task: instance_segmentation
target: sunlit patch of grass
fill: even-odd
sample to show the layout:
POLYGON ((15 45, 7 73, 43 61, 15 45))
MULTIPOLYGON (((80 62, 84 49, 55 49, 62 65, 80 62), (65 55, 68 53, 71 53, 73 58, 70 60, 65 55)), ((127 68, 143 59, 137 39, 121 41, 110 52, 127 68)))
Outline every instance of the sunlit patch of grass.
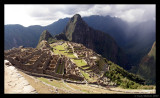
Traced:
POLYGON ((87 64, 83 59, 73 59, 77 57, 72 53, 68 53, 67 49, 66 51, 67 47, 67 44, 65 43, 61 45, 57 45, 53 47, 53 52, 56 54, 61 54, 66 56, 67 57, 72 58, 72 61, 79 67, 83 66, 87 64), (66 48, 65 49, 65 47, 66 47, 66 48))
MULTIPOLYGON (((66 43, 65 43, 61 45, 57 45, 53 47, 53 50, 55 54, 59 54, 64 55, 72 60, 72 62, 76 64, 78 67, 83 68, 81 69, 87 70, 87 71, 88 72, 92 70, 88 70, 86 69, 90 68, 88 67, 90 66, 82 67, 88 64, 87 63, 84 59, 79 59, 73 54, 71 50, 70 49, 70 53, 69 50, 67 50, 68 47, 66 43)), ((86 78, 84 79, 88 79, 86 80, 90 82, 95 82, 95 79, 89 77, 90 75, 89 74, 83 71, 81 71, 82 75, 86 78)))
POLYGON ((39 80, 51 85, 56 87, 59 88, 64 88, 69 90, 71 89, 67 87, 62 81, 54 80, 54 79, 51 81, 45 78, 41 77, 42 78, 38 78, 39 80))
POLYGON ((53 47, 53 52, 56 54, 61 54, 66 56, 67 57, 71 58, 75 58, 77 57, 72 54, 74 53, 68 53, 68 50, 66 50, 67 48, 67 44, 65 43, 61 45, 57 45, 53 47))
POLYGON ((87 63, 82 59, 72 59, 73 62, 79 67, 81 67, 87 65, 87 63))

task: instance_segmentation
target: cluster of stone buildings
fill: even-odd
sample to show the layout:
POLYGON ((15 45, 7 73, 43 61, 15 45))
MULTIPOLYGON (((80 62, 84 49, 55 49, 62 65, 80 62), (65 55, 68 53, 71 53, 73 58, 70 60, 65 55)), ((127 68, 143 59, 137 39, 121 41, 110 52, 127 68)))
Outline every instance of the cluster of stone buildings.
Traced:
MULTIPOLYGON (((84 45, 71 42, 67 43, 68 47, 73 50, 73 53, 77 55, 77 58, 85 60, 87 63, 87 65, 81 67, 81 71, 82 70, 86 72, 91 76, 88 77, 92 78, 97 79, 96 84, 99 84, 104 86, 105 85, 115 85, 114 83, 110 81, 110 79, 103 76, 105 72, 106 71, 103 71, 100 69, 98 63, 96 62, 100 60, 98 59, 101 59, 101 56, 96 53, 92 50, 85 47, 84 45), (88 67, 87 69, 82 69, 85 68, 88 67)), ((109 67, 107 64, 105 66, 104 64, 104 69, 107 71, 109 67)))
MULTIPOLYGON (((88 49, 84 46, 81 44, 79 44, 71 42, 66 42, 67 44, 67 48, 71 50, 73 54, 76 54, 77 58, 78 59, 82 59, 86 61, 87 65, 80 67, 82 68, 79 67, 71 61, 71 58, 68 58, 63 55, 56 55, 52 52, 50 48, 45 47, 41 48, 25 48, 21 47, 17 48, 13 48, 4 52, 4 56, 6 60, 9 60, 12 64, 14 66, 24 71, 33 75, 33 74, 37 76, 47 76, 59 79, 71 80, 83 83, 86 82, 86 81, 80 70, 82 70, 90 75, 89 77, 98 80, 94 83, 97 84, 104 85, 108 85, 110 81, 111 80, 109 80, 103 76, 105 74, 99 68, 97 62, 99 59, 99 55, 90 49, 88 49), (85 69, 86 66, 89 69, 85 69)), ((60 43, 57 44, 63 44, 64 42, 60 43)))
POLYGON ((13 66, 17 67, 19 69, 30 72, 31 73, 51 75, 53 77, 68 79, 76 80, 79 81, 83 81, 84 79, 80 73, 79 69, 78 68, 75 64, 70 61, 70 59, 62 55, 54 55, 50 50, 46 49, 27 48, 22 48, 18 47, 20 48, 15 48, 8 50, 4 52, 4 57, 5 59, 10 61, 11 62, 13 66))

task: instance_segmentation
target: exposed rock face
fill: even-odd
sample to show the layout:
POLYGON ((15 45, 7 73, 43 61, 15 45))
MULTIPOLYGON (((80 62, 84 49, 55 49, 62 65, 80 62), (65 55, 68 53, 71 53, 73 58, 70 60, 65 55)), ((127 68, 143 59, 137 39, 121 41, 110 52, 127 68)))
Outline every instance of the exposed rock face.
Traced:
POLYGON ((44 30, 41 35, 39 41, 40 43, 42 40, 46 40, 47 41, 51 38, 53 38, 51 34, 46 30, 44 30))
POLYGON ((143 57, 139 65, 139 67, 137 73, 142 76, 142 77, 146 79, 146 83, 149 84, 155 84, 156 80, 156 42, 154 42, 152 47, 150 51, 147 55, 143 57))
POLYGON ((68 41, 68 40, 65 34, 63 33, 61 33, 54 36, 57 40, 63 40, 68 41))
POLYGON ((47 41, 46 40, 42 40, 37 46, 36 48, 39 49, 51 49, 51 48, 47 41))
POLYGON ((126 62, 127 64, 127 59, 123 51, 118 46, 113 38, 107 34, 105 34, 105 33, 94 29, 90 27, 84 22, 79 14, 77 14, 73 16, 68 23, 64 31, 65 34, 68 40, 71 41, 82 44, 88 48, 92 49, 103 56, 104 57, 116 63, 125 68, 126 62))

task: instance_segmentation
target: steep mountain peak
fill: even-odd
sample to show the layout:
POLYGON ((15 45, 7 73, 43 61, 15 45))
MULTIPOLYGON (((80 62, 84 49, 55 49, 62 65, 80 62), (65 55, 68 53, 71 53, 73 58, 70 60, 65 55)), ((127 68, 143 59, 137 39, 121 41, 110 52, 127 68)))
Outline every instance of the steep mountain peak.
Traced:
POLYGON ((75 14, 72 18, 75 20, 82 19, 80 15, 81 14, 75 14))
POLYGON ((41 33, 44 34, 50 35, 51 34, 47 31, 49 30, 45 30, 41 33))
POLYGON ((79 28, 87 29, 85 28, 89 26, 83 21, 83 20, 79 14, 75 14, 70 20, 67 25, 64 31, 65 34, 68 40, 71 41, 72 39, 72 33, 75 32, 78 28, 81 29, 79 28))
POLYGON ((52 35, 47 31, 49 30, 44 30, 41 35, 39 40, 39 44, 42 40, 50 41, 49 40, 53 39, 52 35))
POLYGON ((75 14, 70 20, 65 28, 64 32, 63 32, 68 40, 73 42, 80 43, 87 47, 88 48, 92 49, 98 53, 110 60, 116 63, 121 62, 122 62, 121 65, 125 65, 124 62, 126 63, 125 56, 125 55, 116 43, 115 41, 110 35, 106 34, 105 33, 94 29, 88 26, 88 24, 83 20, 79 14, 75 14), (122 58, 122 54, 123 56, 123 60, 119 58, 120 54, 122 58))
POLYGON ((76 14, 70 19, 70 23, 77 24, 81 23, 85 23, 82 19, 80 15, 79 14, 76 14))

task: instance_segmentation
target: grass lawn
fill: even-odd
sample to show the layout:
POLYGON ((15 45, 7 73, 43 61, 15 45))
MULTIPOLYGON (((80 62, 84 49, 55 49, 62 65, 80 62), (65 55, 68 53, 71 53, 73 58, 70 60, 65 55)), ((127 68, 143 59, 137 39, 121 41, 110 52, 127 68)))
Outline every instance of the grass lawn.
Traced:
POLYGON ((88 80, 86 81, 92 82, 96 82, 98 80, 88 77, 91 76, 87 73, 81 70, 80 71, 85 78, 86 79, 88 80))
POLYGON ((37 78, 40 80, 46 83, 56 87, 61 88, 65 87, 65 85, 60 81, 54 80, 54 79, 51 81, 48 80, 48 79, 41 77, 42 78, 37 78))
POLYGON ((69 51, 66 51, 67 45, 66 43, 65 43, 61 45, 57 45, 53 47, 54 49, 53 50, 55 54, 61 54, 67 56, 65 57, 73 58, 72 61, 79 67, 83 66, 87 64, 83 59, 75 60, 76 59, 73 59, 77 57, 72 54, 74 53, 66 53, 69 51), (56 50, 55 51, 55 49, 56 49, 56 50))
POLYGON ((77 58, 72 54, 74 53, 66 53, 69 51, 65 49, 67 49, 67 44, 65 43, 61 45, 57 45, 53 47, 53 52, 56 54, 61 54, 67 56, 65 57, 73 58, 77 58), (55 49, 56 49, 56 50, 55 51, 55 49))
POLYGON ((72 59, 73 62, 79 67, 81 67, 87 65, 87 63, 82 59, 77 59, 79 60, 75 59, 72 59))
POLYGON ((64 72, 64 63, 63 61, 62 65, 58 65, 57 71, 56 72, 60 74, 63 74, 64 72))

